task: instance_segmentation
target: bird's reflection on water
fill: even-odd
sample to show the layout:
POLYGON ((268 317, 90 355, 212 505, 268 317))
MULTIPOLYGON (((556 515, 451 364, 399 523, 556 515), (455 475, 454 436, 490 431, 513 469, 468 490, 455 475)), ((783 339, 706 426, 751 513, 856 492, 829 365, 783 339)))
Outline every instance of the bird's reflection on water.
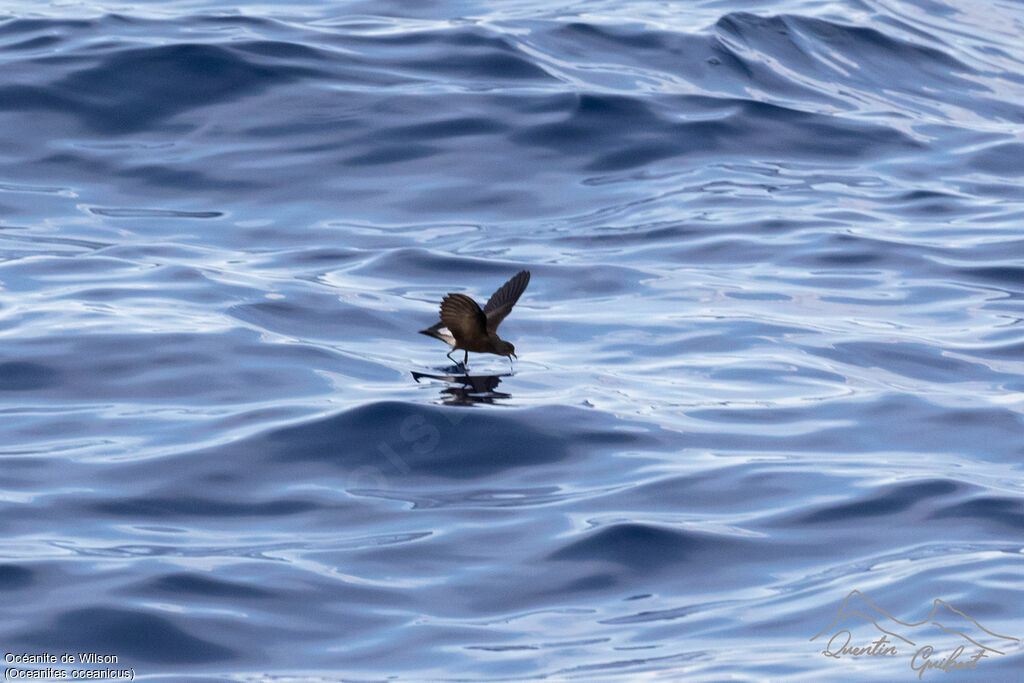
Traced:
POLYGON ((444 384, 441 393, 441 402, 447 405, 468 406, 476 404, 494 404, 496 399, 504 399, 511 398, 511 394, 495 391, 502 378, 511 376, 511 372, 497 375, 466 375, 460 366, 445 369, 449 374, 432 374, 413 371, 412 375, 416 382, 426 379, 438 380, 444 384))

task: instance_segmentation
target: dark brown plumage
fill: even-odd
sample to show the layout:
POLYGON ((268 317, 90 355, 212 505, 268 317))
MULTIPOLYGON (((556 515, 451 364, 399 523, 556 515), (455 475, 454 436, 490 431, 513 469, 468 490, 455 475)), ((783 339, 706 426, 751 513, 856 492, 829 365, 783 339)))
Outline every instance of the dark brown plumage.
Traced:
POLYGON ((510 312, 529 283, 530 273, 524 269, 499 288, 489 299, 483 309, 470 297, 463 294, 448 293, 440 305, 440 322, 419 332, 443 341, 453 348, 448 354, 449 359, 453 351, 460 349, 466 351, 463 366, 468 360, 468 352, 490 353, 515 358, 515 346, 497 336, 497 328, 510 312))

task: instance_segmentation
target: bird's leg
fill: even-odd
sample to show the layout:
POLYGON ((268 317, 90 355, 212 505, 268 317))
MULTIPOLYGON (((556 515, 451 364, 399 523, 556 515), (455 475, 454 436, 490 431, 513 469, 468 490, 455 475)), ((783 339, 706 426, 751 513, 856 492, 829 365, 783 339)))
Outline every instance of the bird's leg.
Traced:
POLYGON ((463 364, 463 368, 464 370, 468 370, 467 364, 468 362, 468 350, 465 350, 465 354, 463 364))
POLYGON ((511 356, 508 357, 510 364, 510 373, 514 373, 514 369, 512 360, 511 356))
POLYGON ((445 355, 454 363, 452 364, 458 365, 457 361, 453 358, 452 359, 451 353, 453 353, 455 349, 453 348, 445 355))

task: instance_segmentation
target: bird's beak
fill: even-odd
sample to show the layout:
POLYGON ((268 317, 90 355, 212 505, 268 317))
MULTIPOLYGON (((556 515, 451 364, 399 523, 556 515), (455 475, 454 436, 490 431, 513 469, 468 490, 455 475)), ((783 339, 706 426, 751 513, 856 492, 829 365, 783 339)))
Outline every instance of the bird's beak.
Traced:
POLYGON ((513 352, 510 352, 510 356, 517 359, 517 355, 513 352))

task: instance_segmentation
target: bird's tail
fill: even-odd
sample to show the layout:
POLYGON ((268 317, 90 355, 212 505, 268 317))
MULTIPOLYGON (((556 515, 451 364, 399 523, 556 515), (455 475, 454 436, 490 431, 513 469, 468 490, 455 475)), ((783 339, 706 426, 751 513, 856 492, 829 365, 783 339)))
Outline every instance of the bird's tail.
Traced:
POLYGON ((451 346, 454 346, 454 339, 441 321, 428 328, 419 331, 419 333, 439 340, 451 346), (442 328, 446 331, 441 332, 442 328))
POLYGON ((440 321, 434 325, 426 329, 418 331, 422 334, 439 339, 444 341, 443 336, 438 332, 444 325, 440 321))

